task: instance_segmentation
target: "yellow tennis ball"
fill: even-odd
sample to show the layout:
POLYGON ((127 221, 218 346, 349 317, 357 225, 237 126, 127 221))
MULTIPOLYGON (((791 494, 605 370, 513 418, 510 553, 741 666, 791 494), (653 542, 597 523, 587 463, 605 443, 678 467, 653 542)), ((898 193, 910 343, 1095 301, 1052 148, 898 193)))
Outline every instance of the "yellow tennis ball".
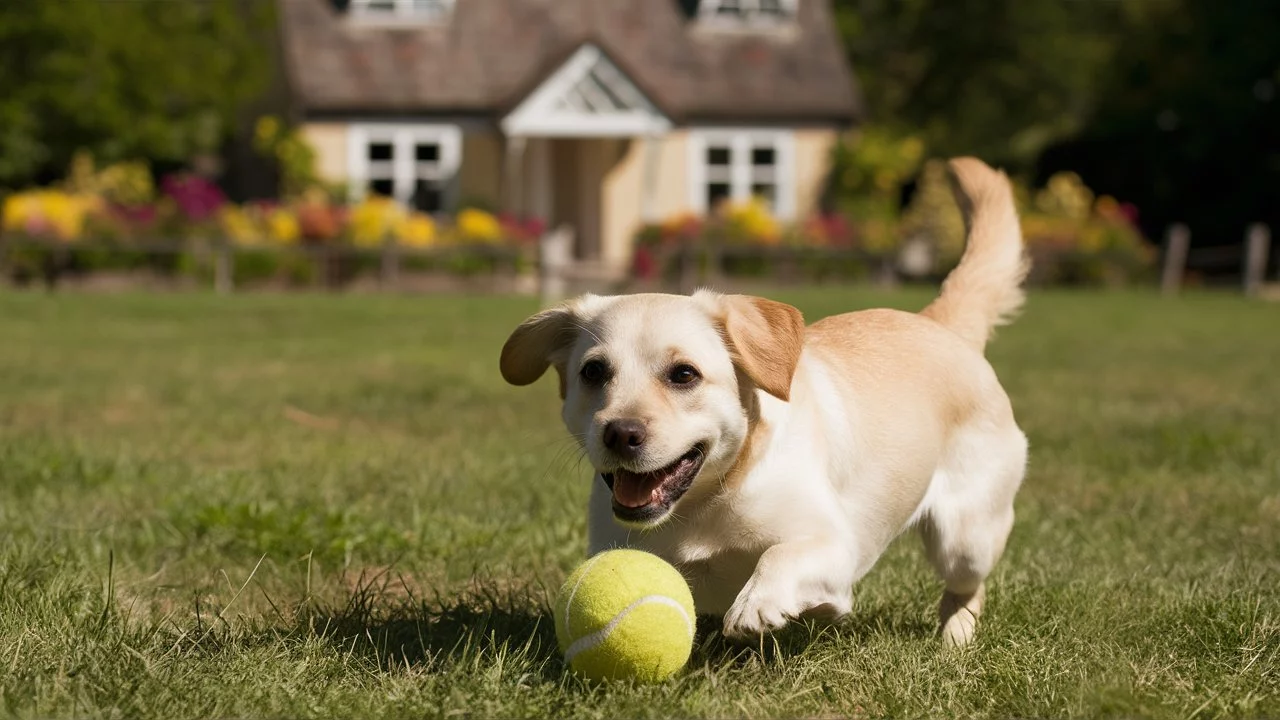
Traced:
POLYGON ((572 573, 560 590, 554 608, 554 619, 560 648, 574 671, 593 680, 635 679, 646 682, 655 682, 671 676, 684 666, 692 651, 696 614, 689 586, 677 570, 656 555, 632 549, 620 549, 602 552, 590 558, 572 573))

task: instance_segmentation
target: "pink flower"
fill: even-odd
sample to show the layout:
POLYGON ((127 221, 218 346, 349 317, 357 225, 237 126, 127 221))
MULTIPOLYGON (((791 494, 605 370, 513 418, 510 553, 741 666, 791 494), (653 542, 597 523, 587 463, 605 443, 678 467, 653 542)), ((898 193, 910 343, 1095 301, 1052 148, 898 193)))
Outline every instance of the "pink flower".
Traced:
POLYGON ((648 248, 641 246, 636 249, 633 260, 633 266, 632 270, 635 276, 641 279, 646 280, 651 279, 655 273, 655 262, 648 248))
POLYGON ((221 206, 227 202, 226 197, 216 185, 206 179, 192 175, 170 175, 165 177, 162 183, 163 192, 174 200, 182 214, 189 220, 199 222, 211 219, 221 206))
POLYGON ((129 224, 144 227, 150 226, 157 219, 157 209, 153 204, 137 205, 118 205, 112 205, 111 210, 114 215, 129 224))
POLYGON ((1139 212, 1136 206, 1128 202, 1124 202, 1120 204, 1120 211, 1132 226, 1137 227, 1139 218, 1139 212))

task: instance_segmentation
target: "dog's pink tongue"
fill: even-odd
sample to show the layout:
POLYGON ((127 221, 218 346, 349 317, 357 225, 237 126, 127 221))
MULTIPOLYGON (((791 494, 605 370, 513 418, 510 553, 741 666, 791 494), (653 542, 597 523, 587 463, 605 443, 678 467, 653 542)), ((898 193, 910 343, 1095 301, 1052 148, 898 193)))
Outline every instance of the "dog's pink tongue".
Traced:
POLYGON ((662 480, 662 475, 658 473, 635 474, 625 470, 618 470, 614 475, 613 494, 616 501, 624 507, 633 508, 643 507, 653 501, 653 497, 662 480))

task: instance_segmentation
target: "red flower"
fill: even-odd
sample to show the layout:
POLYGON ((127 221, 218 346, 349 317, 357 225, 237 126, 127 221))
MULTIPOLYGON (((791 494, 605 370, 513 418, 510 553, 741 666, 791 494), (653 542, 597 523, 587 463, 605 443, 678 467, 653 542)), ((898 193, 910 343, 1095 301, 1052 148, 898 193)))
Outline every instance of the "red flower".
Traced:
POLYGON ((648 248, 640 245, 636 250, 634 254, 632 271, 635 276, 643 280, 648 280, 653 278, 655 274, 655 262, 648 248))

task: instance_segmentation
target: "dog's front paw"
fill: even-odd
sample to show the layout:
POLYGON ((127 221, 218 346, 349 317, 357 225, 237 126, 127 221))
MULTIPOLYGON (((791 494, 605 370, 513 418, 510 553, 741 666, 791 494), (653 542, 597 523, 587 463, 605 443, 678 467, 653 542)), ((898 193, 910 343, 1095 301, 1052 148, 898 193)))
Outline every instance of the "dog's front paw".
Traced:
POLYGON ((775 597, 771 597, 772 593, 762 591, 753 580, 741 593, 725 615, 723 626, 723 635, 727 638, 738 640, 749 640, 782 629, 796 614, 790 604, 775 597))

